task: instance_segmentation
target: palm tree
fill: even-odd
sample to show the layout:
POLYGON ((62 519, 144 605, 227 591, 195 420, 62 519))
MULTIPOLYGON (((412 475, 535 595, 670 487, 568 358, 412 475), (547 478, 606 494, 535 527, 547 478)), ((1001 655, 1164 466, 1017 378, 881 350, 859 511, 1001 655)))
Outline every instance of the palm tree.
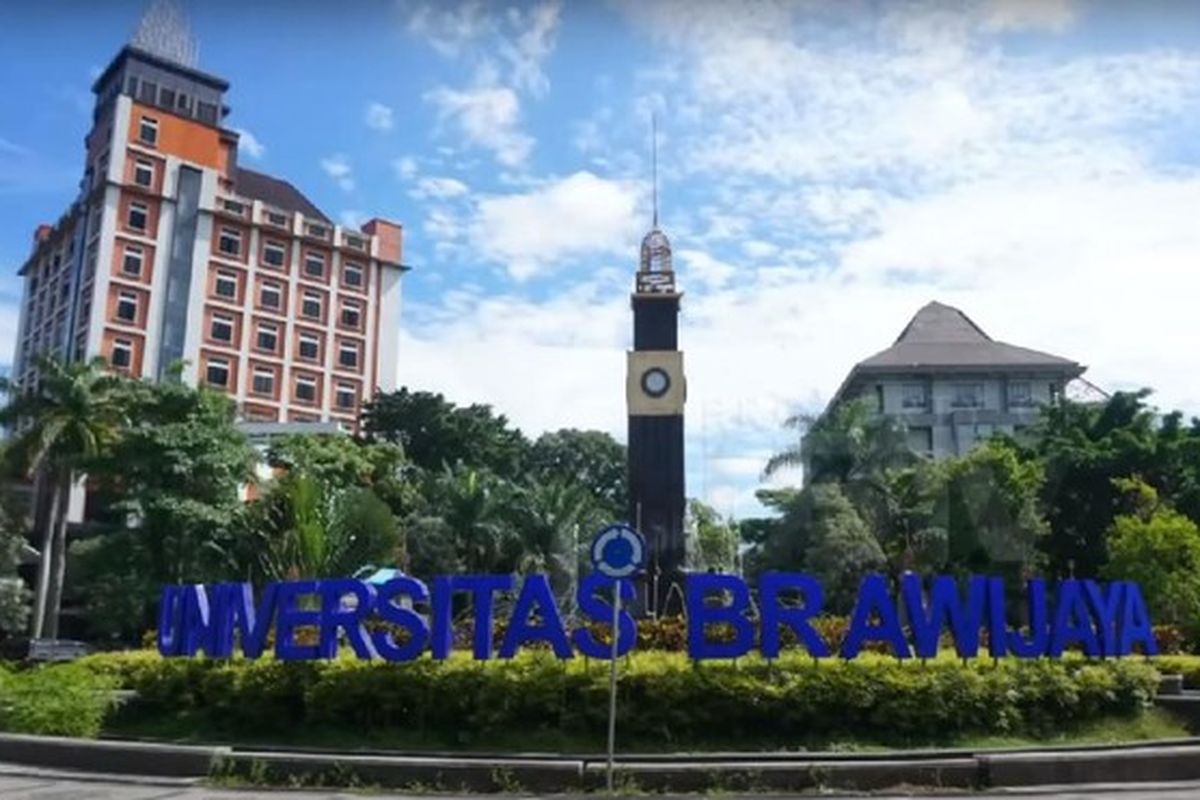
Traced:
POLYGON ((119 398, 123 379, 107 372, 105 360, 64 362, 47 357, 38 360, 39 379, 35 386, 17 392, 7 380, 0 384, 0 391, 11 394, 7 406, 0 411, 0 424, 16 429, 10 451, 22 471, 34 480, 35 531, 41 531, 42 544, 31 630, 33 638, 56 638, 65 576, 68 507, 74 476, 118 437, 127 421, 119 398))
POLYGON ((396 521, 387 505, 369 489, 359 487, 343 489, 326 486, 308 474, 292 473, 281 479, 262 502, 265 515, 258 518, 259 530, 255 532, 262 537, 261 559, 265 576, 274 580, 294 580, 302 578, 347 577, 357 573, 364 565, 376 563, 393 563, 400 559, 400 535, 396 521))
POLYGON ((594 504, 589 491, 578 483, 555 482, 535 483, 522 489, 520 493, 521 504, 520 553, 518 568, 521 573, 548 572, 556 589, 563 589, 567 579, 575 579, 578 567, 577 532, 580 526, 591 528, 595 514, 594 504))

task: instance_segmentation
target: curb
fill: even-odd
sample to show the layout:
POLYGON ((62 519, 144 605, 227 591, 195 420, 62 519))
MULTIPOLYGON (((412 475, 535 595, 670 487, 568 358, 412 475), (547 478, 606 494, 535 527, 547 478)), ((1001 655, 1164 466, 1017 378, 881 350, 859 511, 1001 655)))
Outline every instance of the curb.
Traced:
POLYGON ((87 740, 14 734, 0 734, 0 755, 4 762, 45 768, 78 770, 84 772, 178 778, 201 778, 206 776, 215 760, 232 751, 229 747, 182 746, 108 740, 87 740))
MULTIPOLYGON (((707 759, 688 754, 647 758, 627 755, 616 761, 617 785, 652 792, 853 790, 875 791, 904 787, 996 790, 1095 784, 1119 785, 1200 781, 1200 744, 1195 739, 1152 744, 1031 751, 930 751, 890 754, 721 754, 707 759)), ((214 776, 237 777, 265 785, 373 786, 447 791, 566 793, 599 789, 605 785, 605 762, 602 757, 411 755, 289 751, 174 745, 115 740, 92 740, 0 734, 0 759, 11 765, 109 775, 196 780, 214 776)))

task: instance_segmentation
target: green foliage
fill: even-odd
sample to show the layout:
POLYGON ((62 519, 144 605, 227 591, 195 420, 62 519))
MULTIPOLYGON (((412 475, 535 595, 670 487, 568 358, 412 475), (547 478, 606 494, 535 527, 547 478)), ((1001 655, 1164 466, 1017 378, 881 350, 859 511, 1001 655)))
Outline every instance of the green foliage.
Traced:
POLYGON ((755 561, 755 568, 809 572, 824 583, 828 607, 835 611, 846 611, 852 603, 862 576, 866 573, 880 569, 885 563, 884 553, 877 539, 839 485, 833 482, 811 484, 798 492, 774 494, 767 499, 778 504, 783 513, 766 537, 760 555, 755 561))
POLYGON ((715 510, 698 500, 691 500, 688 504, 688 512, 696 533, 694 557, 700 568, 720 572, 732 572, 736 566, 738 536, 733 526, 721 518, 715 510))
POLYGON ((1113 480, 1136 476, 1160 493, 1163 501, 1196 521, 1200 521, 1200 421, 1195 420, 1186 428, 1178 412, 1161 418, 1146 402, 1149 389, 1134 393, 1118 392, 1101 406, 1066 402, 1047 408, 1035 431, 1031 454, 1044 464, 1046 479, 1043 498, 1051 531, 1046 543, 1052 573, 1064 575, 1071 571, 1082 577, 1097 576, 1108 559, 1106 534, 1119 514, 1130 512, 1129 502, 1137 502, 1113 480))
POLYGON ((1109 560, 1103 571, 1105 578, 1135 581, 1139 583, 1154 621, 1195 627, 1200 617, 1200 528, 1185 516, 1166 508, 1158 508, 1144 514, 1117 516, 1108 533, 1107 545, 1109 560))
MULTIPOLYGON (((630 742, 656 741, 674 746, 735 741, 763 746, 796 746, 817 737, 851 736, 859 740, 897 742, 913 738, 933 739, 971 732, 1026 734, 1055 731, 1115 714, 1135 714, 1149 703, 1157 686, 1157 672, 1142 660, 1099 661, 968 662, 945 657, 923 665, 870 656, 852 662, 820 661, 790 654, 770 664, 757 658, 695 666, 682 654, 639 652, 623 661, 617 727, 630 742)), ((235 732, 266 731, 300 725, 353 729, 362 736, 394 730, 412 733, 429 743, 476 745, 502 739, 514 730, 530 736, 547 733, 573 738, 593 738, 603 731, 607 705, 607 668, 578 659, 563 664, 547 654, 530 652, 509 661, 477 662, 464 657, 396 664, 345 659, 332 662, 284 663, 269 661, 139 660, 136 668, 123 672, 110 661, 96 665, 107 675, 122 675, 140 698, 134 712, 145 715, 210 714, 235 732)))
POLYGON ((6 634, 12 634, 22 629, 27 621, 29 610, 28 602, 29 594, 16 572, 25 540, 24 532, 17 513, 13 508, 13 499, 5 492, 0 492, 0 639, 6 634))
POLYGON ((256 503, 251 518, 251 535, 257 538, 263 577, 270 580, 286 580, 353 575, 366 566, 402 562, 400 531, 395 518, 386 504, 367 488, 340 489, 320 482, 310 475, 297 472, 288 474, 271 487, 266 497, 256 503))
POLYGON ((800 443, 772 457, 764 468, 768 476, 786 467, 804 466, 808 482, 862 483, 870 485, 889 469, 912 463, 915 459, 907 445, 904 425, 892 417, 876 414, 863 400, 839 405, 832 413, 816 417, 809 415, 796 415, 786 421, 786 426, 798 430, 802 436, 800 443))
POLYGON ((529 480, 536 483, 548 481, 573 483, 585 489, 593 498, 597 515, 611 521, 622 518, 628 513, 627 463, 626 448, 605 432, 565 429, 543 434, 532 445, 527 459, 529 480))
POLYGON ((378 395, 363 409, 363 428, 369 437, 400 445, 412 463, 424 470, 440 470, 445 466, 461 463, 477 469, 488 470, 500 475, 519 475, 523 467, 529 445, 521 433, 509 427, 506 417, 494 413, 489 406, 480 404, 460 408, 438 394, 403 389, 378 395))
POLYGON ((104 510, 98 521, 108 525, 97 538, 77 543, 72 549, 88 622, 94 632, 131 641, 152 622, 160 586, 167 583, 202 582, 251 576, 246 568, 248 548, 239 535, 244 506, 238 492, 253 479, 254 452, 234 426, 235 404, 221 393, 172 381, 155 382, 121 379, 113 392, 129 415, 117 439, 85 462, 89 478, 104 510))
POLYGON ((367 443, 342 434, 324 435, 302 435, 296 434, 273 440, 267 454, 267 461, 272 466, 306 474, 323 485, 341 487, 362 486, 372 488, 381 483, 399 479, 405 467, 404 450, 398 445, 385 442, 367 443))
POLYGON ((0 667, 0 731, 19 733, 93 738, 99 735, 102 723, 111 705, 111 690, 116 684, 113 678, 83 666, 73 664, 31 668, 25 671, 8 672, 0 667))
POLYGON ((41 540, 39 573, 48 579, 39 588, 34 610, 33 636, 56 638, 67 562, 67 508, 73 475, 119 440, 129 411, 119 397, 122 380, 105 372, 103 359, 65 363, 54 359, 40 359, 37 365, 41 377, 35 387, 15 394, 7 380, 0 382, 0 392, 9 396, 8 404, 0 411, 0 426, 11 427, 17 432, 4 451, 7 462, 35 479, 34 528, 41 540))

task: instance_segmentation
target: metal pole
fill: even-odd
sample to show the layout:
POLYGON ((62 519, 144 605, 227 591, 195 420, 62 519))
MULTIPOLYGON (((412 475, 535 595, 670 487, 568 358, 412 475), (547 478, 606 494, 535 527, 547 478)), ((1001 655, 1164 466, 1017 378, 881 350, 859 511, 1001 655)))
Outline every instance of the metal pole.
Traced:
POLYGON ((619 618, 621 606, 621 590, 620 579, 614 579, 613 619, 612 630, 612 645, 610 665, 610 689, 608 731, 607 752, 607 789, 610 794, 614 791, 614 766, 616 719, 618 663, 619 637, 619 618))

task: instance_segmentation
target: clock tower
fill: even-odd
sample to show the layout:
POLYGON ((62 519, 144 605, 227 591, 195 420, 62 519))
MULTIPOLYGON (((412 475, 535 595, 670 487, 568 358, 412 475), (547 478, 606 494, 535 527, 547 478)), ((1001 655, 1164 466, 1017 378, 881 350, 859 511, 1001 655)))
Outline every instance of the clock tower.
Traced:
POLYGON ((684 407, 687 389, 683 369, 683 355, 678 346, 678 319, 681 295, 676 286, 669 240, 658 226, 656 208, 654 226, 642 241, 639 267, 631 300, 634 324, 633 349, 628 353, 627 372, 629 519, 647 541, 645 611, 654 614, 682 611, 685 497, 684 474, 684 407), (677 584, 679 592, 670 591, 677 584))

